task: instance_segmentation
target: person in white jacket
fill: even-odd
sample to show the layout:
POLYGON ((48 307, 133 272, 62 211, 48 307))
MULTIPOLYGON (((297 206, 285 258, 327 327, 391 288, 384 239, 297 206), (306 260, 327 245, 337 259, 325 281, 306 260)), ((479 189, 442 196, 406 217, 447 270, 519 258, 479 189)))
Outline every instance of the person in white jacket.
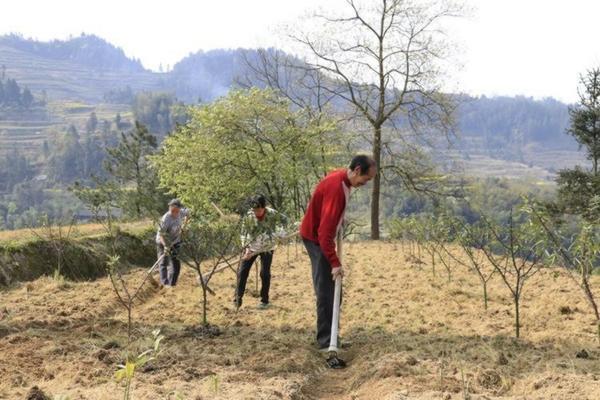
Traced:
POLYGON ((250 200, 251 208, 248 212, 242 224, 242 228, 241 239, 244 250, 242 257, 242 262, 240 267, 234 301, 237 308, 241 307, 250 270, 256 259, 260 257, 261 263, 260 277, 261 279, 261 289, 260 293, 261 301, 259 308, 267 308, 269 304, 269 294, 271 279, 271 266, 276 245, 275 239, 282 233, 286 218, 280 213, 271 208, 266 206, 266 198, 262 195, 257 195, 250 200))

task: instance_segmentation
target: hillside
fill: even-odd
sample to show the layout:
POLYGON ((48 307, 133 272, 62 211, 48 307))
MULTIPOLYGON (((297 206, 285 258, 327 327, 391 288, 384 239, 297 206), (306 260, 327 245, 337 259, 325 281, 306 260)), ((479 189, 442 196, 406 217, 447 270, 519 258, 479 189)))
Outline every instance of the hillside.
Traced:
POLYGON ((145 70, 139 62, 127 58, 121 50, 94 36, 88 35, 66 41, 40 42, 24 39, 13 35, 0 37, 0 63, 6 67, 6 74, 38 94, 45 91, 48 97, 56 100, 60 99, 77 100, 95 103, 102 101, 104 94, 110 90, 119 89, 129 86, 135 91, 147 90, 155 91, 164 89, 161 75, 145 70))
MULTIPOLYGON (((513 310, 510 299, 498 276, 490 282, 490 308, 484 312, 476 275, 456 266, 451 283, 443 276, 432 276, 431 266, 410 256, 400 243, 354 242, 347 246, 347 264, 351 270, 345 281, 341 334, 348 345, 343 353, 350 365, 345 371, 326 370, 313 345, 314 301, 307 257, 300 248, 279 249, 273 267, 272 308, 262 311, 254 308, 258 300, 248 294, 243 308, 236 312, 231 303, 235 276, 228 270, 218 275, 211 285, 217 295, 209 298, 209 320, 223 332, 214 338, 198 335, 200 293, 192 270, 184 267, 180 287, 162 291, 149 285, 142 300, 134 306, 135 348, 143 350, 152 344, 146 339, 156 327, 165 335, 158 358, 136 373, 133 398, 196 399, 420 399, 482 399, 594 400, 600 391, 600 355, 591 316, 578 288, 559 271, 545 271, 526 284, 522 306, 523 328, 521 341, 512 339, 513 310)), ((121 397, 122 387, 114 382, 114 371, 125 355, 126 313, 118 304, 107 279, 90 282, 56 282, 46 277, 1 290, 0 327, 0 398, 23 398, 34 385, 52 396, 67 395, 72 399, 96 400, 121 397)), ((143 269, 134 271, 130 278, 141 279, 143 269)), ((247 288, 254 292, 254 271, 247 288)))
MULTIPOLYGON (((61 111, 71 109, 68 103, 82 103, 91 110, 95 108, 108 109, 114 115, 114 111, 126 113, 130 106, 128 103, 103 107, 107 94, 128 91, 134 94, 141 91, 155 91, 171 93, 184 102, 191 103, 211 101, 230 90, 237 78, 245 74, 244 49, 199 51, 184 58, 168 72, 156 73, 144 69, 138 60, 128 58, 122 50, 93 35, 84 35, 64 41, 41 42, 12 35, 0 37, 0 63, 6 67, 4 73, 32 91, 36 97, 43 97, 56 104, 49 115, 32 112, 31 116, 4 118, 0 115, 0 134, 4 136, 2 145, 30 143, 38 136, 47 136, 49 131, 70 124, 71 113, 61 111)), ((485 176, 496 173, 502 176, 531 176, 540 180, 552 179, 559 169, 586 162, 575 141, 565 133, 568 122, 568 105, 552 99, 537 100, 524 97, 475 97, 456 95, 456 99, 460 104, 456 115, 458 135, 447 154, 471 174, 485 176), (492 160, 492 164, 501 163, 501 168, 488 169, 486 160, 492 160)), ((252 50, 247 55, 252 58, 252 50)))

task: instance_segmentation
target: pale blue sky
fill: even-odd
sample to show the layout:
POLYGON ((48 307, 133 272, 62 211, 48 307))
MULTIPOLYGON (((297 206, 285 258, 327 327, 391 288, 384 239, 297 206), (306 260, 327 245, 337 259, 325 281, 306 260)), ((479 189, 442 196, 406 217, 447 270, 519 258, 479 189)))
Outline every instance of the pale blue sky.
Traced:
MULTIPOLYGON (((43 40, 63 38, 83 32, 96 34, 123 48, 128 55, 140 58, 145 66, 156 70, 160 64, 172 65, 187 54, 203 49, 267 46, 281 44, 276 32, 279 25, 302 18, 307 10, 325 4, 335 8, 343 0, 232 0, 226 1, 186 0, 129 0, 3 0, 0 4, 0 33, 16 32, 43 40)), ((537 97, 553 96, 565 101, 576 101, 577 75, 587 68, 600 64, 600 49, 598 17, 600 13, 600 2, 593 0, 466 0, 474 9, 471 17, 453 23, 450 30, 462 49, 458 57, 464 66, 453 72, 446 86, 451 90, 461 90, 472 94, 503 95, 520 94, 537 97)))

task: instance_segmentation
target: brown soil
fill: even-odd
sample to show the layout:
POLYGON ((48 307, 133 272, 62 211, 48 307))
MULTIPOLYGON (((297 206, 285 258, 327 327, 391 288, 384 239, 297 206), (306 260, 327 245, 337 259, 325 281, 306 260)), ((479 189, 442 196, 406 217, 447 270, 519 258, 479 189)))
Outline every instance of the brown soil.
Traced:
MULTIPOLYGON (((397 243, 360 242, 348 244, 346 259, 350 271, 345 280, 341 335, 351 345, 340 354, 350 363, 346 371, 326 370, 323 356, 318 354, 313 345, 314 301, 307 258, 300 246, 291 248, 289 266, 286 248, 277 251, 273 268, 272 308, 257 310, 258 300, 248 293, 239 312, 232 304, 235 275, 229 270, 215 276, 210 286, 218 293, 210 298, 209 329, 200 329, 200 292, 192 269, 183 269, 179 287, 161 290, 150 285, 133 311, 135 340, 128 351, 137 354, 151 346, 150 332, 159 327, 165 337, 159 357, 136 372, 133 393, 135 399, 540 399, 582 400, 600 398, 600 352, 591 314, 577 287, 558 271, 543 272, 526 284, 522 306, 522 339, 513 339, 513 307, 507 291, 498 278, 489 283, 490 306, 485 312, 477 277, 457 265, 451 282, 443 275, 433 277, 427 260, 421 265, 397 243)), ((114 372, 127 355, 126 314, 118 303, 107 279, 78 283, 63 283, 44 278, 0 291, 0 399, 25 399, 35 385, 50 397, 64 395, 72 399, 122 399, 122 386, 114 381, 114 372)), ((133 272, 129 279, 140 280, 143 269, 133 272)), ((254 272, 247 287, 254 291, 254 272)))

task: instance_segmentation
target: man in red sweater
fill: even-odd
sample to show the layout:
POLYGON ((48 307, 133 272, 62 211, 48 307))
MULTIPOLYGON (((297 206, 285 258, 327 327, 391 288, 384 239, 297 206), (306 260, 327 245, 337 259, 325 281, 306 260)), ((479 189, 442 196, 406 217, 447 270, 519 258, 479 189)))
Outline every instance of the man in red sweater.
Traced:
MULTIPOLYGON (((334 281, 338 275, 343 276, 343 268, 337 253, 335 241, 337 234, 342 228, 344 215, 350 194, 351 188, 357 188, 366 184, 376 175, 377 169, 376 163, 371 157, 364 155, 358 155, 353 158, 348 169, 334 171, 325 177, 317 186, 311 198, 300 228, 300 233, 310 258, 312 266, 312 275, 317 307, 317 342, 321 350, 327 350, 330 343, 334 295, 334 281)), ((342 364, 335 367, 345 367, 344 361, 340 360, 342 364)))

